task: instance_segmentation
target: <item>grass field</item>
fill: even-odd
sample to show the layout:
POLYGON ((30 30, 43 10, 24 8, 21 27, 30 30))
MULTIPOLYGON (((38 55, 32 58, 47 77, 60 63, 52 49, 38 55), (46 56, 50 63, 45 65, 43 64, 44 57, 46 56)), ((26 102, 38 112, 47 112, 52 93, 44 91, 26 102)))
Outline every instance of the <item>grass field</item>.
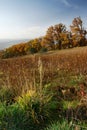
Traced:
MULTIPOLYGON (((77 119, 81 124, 87 121, 87 67, 87 47, 76 47, 78 48, 69 49, 58 51, 53 51, 42 54, 38 53, 38 54, 24 56, 15 58, 3 59, 0 60, 0 93, 1 107, 0 111, 1 117, 4 119, 0 119, 1 126, 1 130, 3 129, 10 130, 27 130, 26 126, 27 128, 28 126, 28 130, 37 130, 41 129, 47 125, 47 121, 49 125, 52 120, 58 121, 62 118, 64 118, 69 121, 70 120, 76 121, 77 119), (22 113, 24 114, 17 121, 17 112, 19 115, 22 113), (6 110, 7 108, 7 113, 3 114, 2 116, 2 111, 6 110), (22 118, 24 122, 22 122, 24 125, 20 125, 22 118), (12 123, 8 122, 8 119, 12 119, 12 123), (29 127, 28 123, 30 125, 32 120, 33 124, 29 127), (9 113, 11 114, 11 118, 9 117, 9 113), (30 97, 32 99, 32 103, 30 99, 30 97), (2 105, 5 104, 4 106, 2 105), (31 127, 34 126, 33 128, 31 127)), ((74 126, 73 128, 69 128, 74 130, 75 128, 74 126)))
POLYGON ((29 82, 29 84, 33 84, 34 82, 38 83, 39 77, 39 59, 42 65, 42 73, 43 83, 47 83, 55 81, 57 78, 57 80, 61 79, 62 80, 64 79, 63 83, 67 78, 67 77, 69 78, 77 75, 77 76, 81 75, 86 77, 87 73, 87 47, 82 47, 84 48, 76 48, 68 50, 57 51, 53 52, 49 52, 45 54, 39 54, 28 56, 21 57, 8 59, 2 60, 0 60, 0 70, 1 74, 0 74, 3 79, 4 83, 6 82, 7 85, 7 82, 11 84, 10 85, 14 86, 18 84, 19 84, 20 88, 23 83, 24 82, 28 80, 29 82), (61 78, 62 76, 62 79, 61 78))

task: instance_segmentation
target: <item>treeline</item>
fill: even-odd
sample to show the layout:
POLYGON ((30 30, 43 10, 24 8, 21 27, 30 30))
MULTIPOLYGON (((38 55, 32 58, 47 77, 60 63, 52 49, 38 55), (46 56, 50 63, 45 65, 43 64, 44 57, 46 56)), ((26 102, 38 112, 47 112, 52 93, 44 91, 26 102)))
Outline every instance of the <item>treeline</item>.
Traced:
POLYGON ((37 38, 29 41, 29 42, 17 44, 18 45, 14 45, 6 49, 3 53, 2 58, 6 58, 18 56, 29 54, 31 53, 31 54, 39 52, 47 52, 45 51, 60 49, 71 48, 79 46, 85 46, 87 45, 87 41, 86 36, 87 32, 85 28, 83 26, 83 22, 81 18, 79 17, 77 17, 73 19, 72 24, 71 26, 70 24, 70 31, 68 31, 65 25, 61 23, 50 27, 47 30, 46 35, 40 38, 37 38))

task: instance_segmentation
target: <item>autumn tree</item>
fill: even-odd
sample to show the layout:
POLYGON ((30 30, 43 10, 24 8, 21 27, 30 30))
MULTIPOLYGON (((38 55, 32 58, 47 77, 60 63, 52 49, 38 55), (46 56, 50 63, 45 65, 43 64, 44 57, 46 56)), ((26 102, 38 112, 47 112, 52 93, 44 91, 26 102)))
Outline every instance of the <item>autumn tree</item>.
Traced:
MULTIPOLYGON (((27 44, 23 43, 18 44, 14 45, 11 47, 10 48, 16 57, 17 54, 18 55, 22 55, 26 54, 25 49, 25 45, 27 44)), ((9 49, 9 48, 8 47, 8 49, 9 49)))
MULTIPOLYGON (((51 48, 52 49, 61 49, 62 48, 62 44, 63 36, 65 37, 65 35, 62 35, 66 33, 66 29, 65 25, 64 25, 61 23, 50 27, 49 27, 47 31, 45 36, 42 41, 42 46, 46 46, 51 48)), ((66 37, 67 39, 67 34, 66 37)))
POLYGON ((34 53, 39 52, 41 48, 41 44, 42 38, 37 38, 33 39, 27 42, 25 48, 26 53, 34 53))
POLYGON ((39 38, 37 38, 33 40, 32 43, 32 48, 35 48, 37 52, 41 49, 41 39, 39 38))
POLYGON ((26 53, 25 49, 26 43, 19 43, 21 44, 17 44, 5 49, 5 50, 2 57, 5 58, 13 57, 18 56, 25 55, 26 53))
POLYGON ((69 31, 65 31, 67 32, 64 32, 60 34, 61 38, 62 47, 63 49, 67 48, 71 48, 72 47, 71 34, 69 31))
POLYGON ((54 30, 52 25, 51 27, 49 27, 46 33, 46 34, 43 38, 41 43, 42 47, 46 47, 48 50, 54 49, 54 38, 53 34, 54 30))
POLYGON ((25 51, 27 55, 31 47, 32 40, 31 40, 27 42, 26 43, 24 50, 25 50, 25 51))
POLYGON ((85 45, 86 35, 87 32, 86 31, 83 26, 83 22, 81 18, 79 17, 75 18, 74 19, 72 22, 72 25, 70 27, 72 35, 72 38, 73 46, 81 46, 85 45))

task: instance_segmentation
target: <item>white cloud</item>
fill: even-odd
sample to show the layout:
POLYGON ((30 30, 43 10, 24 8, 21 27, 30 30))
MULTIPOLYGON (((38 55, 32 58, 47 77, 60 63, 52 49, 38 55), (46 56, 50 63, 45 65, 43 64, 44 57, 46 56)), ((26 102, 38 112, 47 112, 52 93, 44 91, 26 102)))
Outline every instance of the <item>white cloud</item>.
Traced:
POLYGON ((65 5, 69 7, 71 7, 71 4, 67 1, 69 0, 61 0, 61 2, 65 5))
POLYGON ((36 26, 32 26, 24 29, 23 30, 20 34, 24 36, 26 38, 32 38, 39 37, 45 35, 47 27, 36 26))
POLYGON ((69 0, 56 0, 54 1, 60 2, 66 6, 69 7, 71 7, 71 4, 67 1, 69 0))
POLYGON ((69 7, 73 7, 74 9, 78 9, 79 7, 77 5, 73 4, 70 3, 69 0, 55 0, 59 2, 60 2, 66 6, 69 7))
POLYGON ((3 32, 0 31, 0 36, 3 40, 3 38, 7 38, 10 39, 8 38, 15 39, 19 39, 26 38, 24 39, 30 38, 28 39, 33 38, 39 37, 45 35, 47 28, 48 27, 36 26, 30 26, 32 27, 24 28, 20 28, 22 29, 16 28, 17 29, 14 28, 10 30, 11 29, 7 30, 9 29, 5 30, 1 31, 3 32))

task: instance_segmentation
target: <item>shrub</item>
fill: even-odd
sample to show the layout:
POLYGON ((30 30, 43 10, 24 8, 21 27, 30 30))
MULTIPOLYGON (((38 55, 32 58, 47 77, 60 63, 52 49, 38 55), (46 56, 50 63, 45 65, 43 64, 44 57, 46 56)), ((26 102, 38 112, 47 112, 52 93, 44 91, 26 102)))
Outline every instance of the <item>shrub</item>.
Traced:
POLYGON ((31 54, 37 53, 37 52, 36 48, 30 48, 29 51, 31 54))
POLYGON ((43 47, 42 47, 40 51, 40 53, 42 53, 47 52, 47 48, 43 47))
POLYGON ((44 130, 74 130, 72 125, 72 121, 71 123, 69 123, 65 120, 62 120, 64 121, 54 123, 52 124, 47 128, 44 130))
POLYGON ((2 59, 13 57, 14 57, 14 54, 13 53, 8 51, 4 51, 2 55, 2 59))
POLYGON ((9 88, 4 87, 0 89, 0 101, 3 102, 4 102, 8 105, 14 103, 14 98, 15 96, 13 92, 13 91, 9 88))
MULTIPOLYGON (((0 129, 15 130, 39 130, 44 127, 48 120, 49 118, 50 120, 51 109, 49 105, 50 105, 51 96, 44 96, 40 97, 39 95, 35 94, 35 92, 33 91, 30 92, 30 91, 26 94, 24 94, 16 99, 16 102, 14 104, 10 105, 7 106, 5 103, 1 103, 0 108, 0 127, 1 127, 0 129)), ((53 108, 54 110, 54 107, 53 108)))

